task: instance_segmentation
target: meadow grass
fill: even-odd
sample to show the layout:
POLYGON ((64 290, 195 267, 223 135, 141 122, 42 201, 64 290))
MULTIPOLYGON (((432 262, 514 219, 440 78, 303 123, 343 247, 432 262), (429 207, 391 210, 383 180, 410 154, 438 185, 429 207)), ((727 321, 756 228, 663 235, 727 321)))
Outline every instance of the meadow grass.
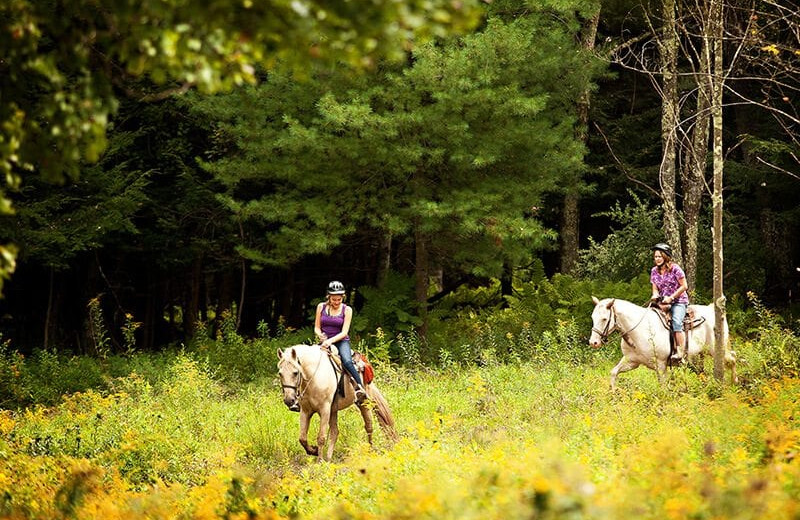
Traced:
MULTIPOLYGON (((797 519, 800 494, 800 380, 794 374, 760 379, 745 362, 742 370, 749 383, 732 387, 686 367, 673 370, 664 386, 645 368, 620 376, 618 392, 610 392, 607 375, 619 355, 610 344, 603 349, 513 364, 490 363, 481 367, 452 365, 440 370, 382 366, 375 380, 392 407, 401 439, 393 444, 379 432, 372 447, 367 444, 360 416, 354 408, 340 414, 341 433, 332 463, 320 463, 305 454, 297 441, 297 415, 285 409, 276 377, 265 377, 238 385, 216 378, 204 364, 184 355, 175 355, 165 374, 155 382, 134 374, 114 380, 109 392, 88 391, 65 396, 58 405, 0 412, 0 516, 11 518, 352 518, 356 519, 671 518, 797 519)), ((742 359, 761 359, 744 344, 742 359)), ((314 440, 318 423, 314 420, 310 437, 314 440)))

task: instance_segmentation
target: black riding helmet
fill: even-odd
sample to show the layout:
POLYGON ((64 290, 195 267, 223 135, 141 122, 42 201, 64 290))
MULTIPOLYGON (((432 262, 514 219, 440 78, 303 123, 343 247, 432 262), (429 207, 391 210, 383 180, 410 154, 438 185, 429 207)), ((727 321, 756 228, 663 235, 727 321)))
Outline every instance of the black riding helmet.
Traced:
POLYGON ((659 243, 651 247, 651 251, 656 251, 656 250, 660 251, 665 254, 671 258, 673 255, 671 247, 668 244, 664 243, 659 243))
POLYGON ((328 286, 327 294, 332 295, 344 295, 346 291, 344 286, 341 282, 337 281, 331 281, 328 286))

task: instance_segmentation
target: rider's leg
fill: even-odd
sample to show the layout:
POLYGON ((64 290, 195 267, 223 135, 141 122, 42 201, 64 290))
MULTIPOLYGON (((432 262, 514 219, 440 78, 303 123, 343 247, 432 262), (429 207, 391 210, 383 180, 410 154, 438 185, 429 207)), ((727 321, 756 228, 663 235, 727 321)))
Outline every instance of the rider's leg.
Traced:
POLYGON ((359 403, 366 397, 366 393, 364 389, 360 375, 357 370, 352 359, 352 352, 349 340, 342 340, 336 344, 342 361, 343 366, 356 382, 356 399, 359 403))
POLYGON ((672 358, 676 360, 683 360, 686 356, 686 336, 683 330, 683 323, 687 309, 686 304, 674 304, 672 307, 671 325, 675 340, 676 351, 672 358))

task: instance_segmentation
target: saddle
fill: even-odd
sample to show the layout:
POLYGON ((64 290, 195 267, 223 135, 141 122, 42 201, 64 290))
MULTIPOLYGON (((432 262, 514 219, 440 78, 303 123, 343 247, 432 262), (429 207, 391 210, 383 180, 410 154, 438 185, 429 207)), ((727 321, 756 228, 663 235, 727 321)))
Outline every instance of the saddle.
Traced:
MULTIPOLYGON (((668 304, 664 304, 657 302, 651 303, 651 308, 659 317, 664 328, 671 332, 671 306, 668 304)), ((705 322, 705 317, 696 317, 695 310, 688 306, 686 315, 683 322, 684 328, 686 335, 686 344, 688 349, 689 336, 690 331, 705 322)), ((668 358, 670 365, 676 364, 672 360, 672 356, 676 351, 674 335, 670 332, 669 336, 670 346, 670 355, 668 358)))
MULTIPOLYGON (((337 394, 344 398, 345 395, 344 382, 346 374, 355 391, 356 384, 352 377, 343 369, 341 358, 336 347, 333 345, 328 353, 330 360, 338 379, 337 394)), ((356 368, 360 374, 365 386, 371 383, 374 378, 374 370, 364 354, 358 352, 353 352, 353 361, 356 368)))
MULTIPOLYGON (((655 311, 656 311, 664 327, 669 330, 670 328, 671 316, 669 304, 662 304, 656 303, 650 307, 655 311)), ((687 332, 705 322, 705 318, 701 316, 698 318, 693 308, 689 307, 683 322, 685 331, 687 332)))

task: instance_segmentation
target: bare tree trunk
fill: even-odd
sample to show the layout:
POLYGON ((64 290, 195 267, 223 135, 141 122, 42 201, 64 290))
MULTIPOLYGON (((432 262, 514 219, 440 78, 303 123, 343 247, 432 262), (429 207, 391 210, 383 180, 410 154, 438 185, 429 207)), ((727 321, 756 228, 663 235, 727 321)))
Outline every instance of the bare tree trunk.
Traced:
POLYGON ((48 298, 44 328, 44 335, 43 346, 44 350, 49 350, 49 336, 51 325, 50 326, 53 309, 54 287, 54 268, 50 266, 48 290, 48 298))
POLYGON ((379 246, 378 257, 378 262, 377 285, 380 289, 384 287, 391 267, 392 237, 390 233, 386 232, 381 238, 379 246))
POLYGON ((722 381, 724 377, 725 338, 723 328, 725 322, 726 300, 724 295, 723 244, 723 174, 724 170, 723 141, 723 114, 722 109, 724 80, 723 45, 723 0, 713 0, 710 27, 714 36, 712 77, 713 93, 712 107, 713 127, 713 249, 714 255, 713 278, 713 297, 715 309, 715 330, 714 375, 718 381, 722 381))
POLYGON ((200 289, 202 273, 202 258, 198 256, 194 259, 191 271, 185 285, 186 297, 184 301, 183 328, 186 340, 193 338, 195 334, 199 315, 200 289))
POLYGON ((677 136, 679 121, 679 109, 677 85, 678 78, 677 67, 678 37, 676 27, 676 0, 663 0, 664 33, 659 42, 662 83, 662 161, 659 176, 664 217, 666 240, 672 247, 676 261, 682 262, 682 251, 680 237, 680 226, 676 202, 676 178, 677 136))
POLYGON ((560 227, 560 272, 564 274, 572 274, 577 264, 579 244, 579 202, 580 198, 576 187, 569 187, 562 204, 562 213, 560 227))
POLYGON ((420 339, 423 343, 427 339, 428 319, 427 313, 428 309, 427 297, 428 299, 428 292, 430 264, 428 246, 428 237, 421 230, 421 225, 416 222, 415 229, 415 292, 418 308, 418 314, 422 324, 416 329, 420 339))
POLYGON ((705 175, 709 142, 711 96, 710 73, 710 53, 712 48, 709 31, 705 29, 699 59, 698 70, 694 71, 698 89, 694 115, 694 123, 691 135, 691 139, 686 148, 685 158, 681 176, 684 196, 683 212, 685 220, 685 249, 682 263, 686 275, 690 293, 695 290, 697 267, 698 227, 702 204, 702 198, 706 183, 705 175))

